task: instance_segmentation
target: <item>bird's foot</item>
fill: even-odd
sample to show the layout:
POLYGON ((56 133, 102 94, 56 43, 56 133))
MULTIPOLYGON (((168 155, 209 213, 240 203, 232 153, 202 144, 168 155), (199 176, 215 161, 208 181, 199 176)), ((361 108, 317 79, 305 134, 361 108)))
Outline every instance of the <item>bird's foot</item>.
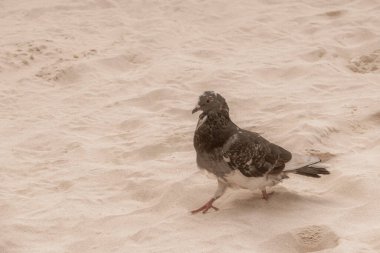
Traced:
POLYGON ((217 199, 213 198, 209 200, 206 204, 199 208, 190 212, 193 214, 195 214, 201 211, 203 212, 201 213, 206 213, 210 208, 214 209, 216 211, 220 210, 217 207, 213 206, 213 202, 217 199))
POLYGON ((274 194, 274 192, 267 193, 267 191, 265 190, 260 191, 262 192, 262 199, 266 200, 266 201, 270 198, 268 197, 274 194))

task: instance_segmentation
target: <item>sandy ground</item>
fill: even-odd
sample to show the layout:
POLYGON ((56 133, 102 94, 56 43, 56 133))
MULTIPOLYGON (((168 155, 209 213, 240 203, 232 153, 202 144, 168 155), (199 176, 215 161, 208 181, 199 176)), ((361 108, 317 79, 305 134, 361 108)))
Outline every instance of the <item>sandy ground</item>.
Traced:
POLYGON ((0 1, 0 139, 0 253, 82 252, 274 252, 291 253, 295 252, 370 253, 380 252, 380 172, 379 168, 380 138, 380 2, 371 0, 311 1, 250 0, 242 1, 119 1, 115 0, 51 1, 40 0, 18 1, 0 1), (232 190, 215 203, 221 211, 190 216, 189 211, 198 207, 211 197, 216 187, 216 181, 202 174, 196 167, 192 138, 198 117, 190 113, 203 90, 214 90, 222 94, 229 103, 232 118, 241 127, 255 131, 301 156, 319 155, 329 167, 333 174, 318 180, 296 175, 274 189, 276 193, 268 202, 261 200, 259 192, 232 190))

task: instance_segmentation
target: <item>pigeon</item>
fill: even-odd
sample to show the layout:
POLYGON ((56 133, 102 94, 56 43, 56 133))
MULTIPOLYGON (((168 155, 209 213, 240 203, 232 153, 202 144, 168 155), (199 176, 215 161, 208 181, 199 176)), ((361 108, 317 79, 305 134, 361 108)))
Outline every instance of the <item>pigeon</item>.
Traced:
POLYGON ((217 179, 218 186, 213 197, 202 206, 192 211, 193 214, 200 212, 206 213, 210 209, 219 210, 213 205, 214 201, 221 197, 228 187, 248 189, 253 191, 257 190, 261 190, 263 200, 268 200, 270 194, 267 193, 266 189, 279 183, 284 179, 289 178, 288 174, 296 174, 309 177, 318 178, 324 174, 331 174, 326 168, 312 165, 321 162, 312 163, 295 169, 285 170, 285 166, 292 158, 292 153, 279 146, 268 141, 257 133, 242 129, 232 122, 229 113, 229 108, 224 98, 218 93, 211 91, 205 91, 199 98, 198 103, 191 113, 201 111, 195 132, 193 142, 196 153, 196 161, 199 168, 215 175, 217 179))

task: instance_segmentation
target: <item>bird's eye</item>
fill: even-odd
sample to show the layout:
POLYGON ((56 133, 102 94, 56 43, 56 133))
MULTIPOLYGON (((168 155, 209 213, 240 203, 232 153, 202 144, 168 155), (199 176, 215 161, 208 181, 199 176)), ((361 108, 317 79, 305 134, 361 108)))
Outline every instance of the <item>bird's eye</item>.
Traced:
POLYGON ((210 101, 208 98, 206 102, 209 103, 210 101))

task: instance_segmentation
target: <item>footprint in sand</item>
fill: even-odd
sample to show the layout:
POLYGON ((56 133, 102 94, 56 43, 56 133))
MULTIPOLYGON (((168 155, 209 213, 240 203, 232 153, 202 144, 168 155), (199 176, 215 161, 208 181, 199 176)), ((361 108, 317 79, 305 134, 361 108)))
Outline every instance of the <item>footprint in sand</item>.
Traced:
POLYGON ((57 81, 65 83, 71 83, 77 81, 81 75, 85 72, 89 70, 89 67, 85 64, 75 64, 75 62, 83 58, 89 58, 97 54, 97 50, 93 49, 87 50, 77 53, 72 54, 72 57, 67 58, 63 58, 64 54, 61 49, 57 49, 55 57, 57 59, 55 63, 47 65, 42 68, 34 75, 45 80, 50 81, 57 81))
POLYGON ((43 79, 47 81, 58 81, 62 83, 72 83, 78 80, 80 75, 79 76, 80 71, 78 71, 73 67, 66 67, 68 68, 62 67, 62 68, 58 65, 51 65, 53 66, 43 67, 35 76, 43 79))
POLYGON ((49 50, 47 45, 52 41, 46 40, 34 40, 36 41, 31 41, 15 43, 4 45, 2 51, 0 51, 0 65, 2 65, 4 69, 10 70, 11 69, 18 69, 29 65, 36 60, 41 59, 41 55, 46 54, 49 50))
POLYGON ((335 248, 338 244, 338 237, 329 227, 325 226, 313 225, 297 229, 291 232, 291 234, 295 241, 299 252, 309 252, 318 251, 330 248, 335 248))
POLYGON ((320 251, 327 249, 335 248, 338 244, 339 237, 327 226, 323 225, 311 225, 304 227, 298 228, 283 234, 278 235, 263 243, 261 247, 264 251, 270 248, 272 252, 292 253, 296 252, 301 253, 320 251))
POLYGON ((317 48, 319 49, 315 49, 300 55, 301 58, 306 61, 311 62, 315 62, 320 60, 324 57, 326 56, 327 52, 324 48, 317 48))
POLYGON ((354 58, 349 62, 348 68, 354 72, 363 74, 366 73, 380 73, 380 49, 369 54, 354 58))
POLYGON ((307 151, 310 155, 315 156, 316 156, 321 159, 322 162, 324 162, 328 161, 336 156, 336 154, 328 152, 323 152, 319 150, 313 149, 308 149, 307 151))
POLYGON ((56 46, 53 40, 32 40, 29 41, 14 43, 3 45, 0 51, 0 71, 14 70, 37 65, 45 65, 37 72, 36 76, 48 80, 53 80, 70 79, 70 74, 66 73, 71 71, 66 69, 63 63, 76 61, 82 58, 88 58, 97 54, 97 50, 91 49, 80 52, 74 52, 71 57, 70 53, 66 52, 61 48, 56 46), (70 55, 68 58, 64 55, 70 55), (55 64, 51 62, 55 60, 55 64))
POLYGON ((329 11, 323 14, 325 16, 329 18, 337 18, 341 17, 347 13, 347 11, 343 10, 332 10, 334 11, 329 11))
POLYGON ((379 112, 373 114, 368 118, 373 122, 379 124, 380 124, 380 110, 379 112))

